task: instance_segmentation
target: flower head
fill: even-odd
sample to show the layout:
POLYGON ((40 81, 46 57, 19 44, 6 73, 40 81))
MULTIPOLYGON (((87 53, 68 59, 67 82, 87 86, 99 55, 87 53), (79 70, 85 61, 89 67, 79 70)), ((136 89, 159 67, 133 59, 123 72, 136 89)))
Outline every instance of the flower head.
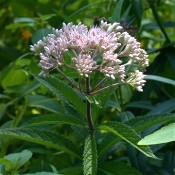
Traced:
POLYGON ((135 72, 130 73, 130 76, 128 80, 127 79, 127 83, 134 87, 135 88, 139 91, 143 91, 142 87, 144 86, 146 81, 144 79, 145 75, 144 77, 143 73, 138 70, 133 71, 135 72))
POLYGON ((79 54, 78 56, 73 58, 73 62, 77 70, 80 74, 82 76, 88 77, 91 72, 95 69, 96 69, 97 65, 96 67, 96 63, 92 58, 91 60, 91 56, 88 54, 79 54))
POLYGON ((75 25, 72 23, 64 24, 61 30, 53 29, 53 33, 39 41, 35 44, 31 46, 31 51, 39 55, 40 57, 40 62, 39 64, 44 72, 47 73, 52 70, 59 67, 63 66, 67 66, 71 67, 77 71, 81 75, 79 76, 89 77, 93 72, 97 71, 101 72, 105 76, 113 79, 117 78, 120 82, 124 82, 134 86, 137 90, 141 91, 143 86, 145 82, 144 77, 141 71, 145 69, 148 65, 148 57, 145 51, 140 48, 140 43, 133 37, 129 33, 125 32, 119 23, 115 23, 111 24, 106 22, 101 21, 101 26, 93 26, 88 29, 88 27, 81 23, 75 25), (70 58, 69 65, 65 62, 64 58, 64 54, 70 52, 74 55, 70 58), (132 66, 132 70, 128 68, 132 66), (101 60, 99 63, 99 59, 101 60))

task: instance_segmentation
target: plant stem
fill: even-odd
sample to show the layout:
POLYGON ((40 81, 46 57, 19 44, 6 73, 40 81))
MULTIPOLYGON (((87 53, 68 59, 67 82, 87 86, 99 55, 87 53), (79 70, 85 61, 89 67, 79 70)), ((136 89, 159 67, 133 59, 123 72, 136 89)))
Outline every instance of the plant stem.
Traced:
POLYGON ((70 85, 71 85, 75 88, 79 90, 79 87, 69 78, 58 68, 55 69, 68 81, 70 85))
MULTIPOLYGON (((94 129, 94 125, 92 120, 91 111, 91 105, 88 99, 86 99, 86 115, 89 127, 89 128, 92 132, 94 129)), ((86 77, 86 94, 89 95, 90 95, 90 78, 88 77, 86 77)))
POLYGON ((94 92, 92 92, 88 95, 92 95, 91 96, 96 94, 100 92, 108 89, 108 88, 120 85, 124 84, 126 83, 122 82, 120 83, 115 83, 111 85, 109 85, 105 87, 94 92))
POLYGON ((149 0, 149 4, 155 19, 160 28, 160 29, 162 32, 165 38, 165 42, 167 43, 171 43, 171 42, 168 36, 162 23, 158 15, 157 10, 155 7, 154 3, 156 3, 152 0, 149 0))
POLYGON ((91 92, 92 92, 98 88, 105 80, 106 82, 107 77, 103 78, 100 82, 97 83, 91 92))

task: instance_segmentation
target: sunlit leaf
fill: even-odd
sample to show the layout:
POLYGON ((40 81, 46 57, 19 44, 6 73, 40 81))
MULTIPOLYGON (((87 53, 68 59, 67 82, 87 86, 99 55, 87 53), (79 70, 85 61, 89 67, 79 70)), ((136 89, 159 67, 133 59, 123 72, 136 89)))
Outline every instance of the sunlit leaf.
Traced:
POLYGON ((151 145, 165 143, 175 141, 175 123, 172 123, 167 126, 165 126, 153 133, 143 138, 143 139, 138 142, 138 145, 151 145))
POLYGON ((28 150, 23 150, 23 151, 19 153, 15 153, 9 154, 6 156, 4 158, 12 162, 13 164, 13 168, 16 169, 17 169, 24 165, 32 156, 32 152, 28 150))

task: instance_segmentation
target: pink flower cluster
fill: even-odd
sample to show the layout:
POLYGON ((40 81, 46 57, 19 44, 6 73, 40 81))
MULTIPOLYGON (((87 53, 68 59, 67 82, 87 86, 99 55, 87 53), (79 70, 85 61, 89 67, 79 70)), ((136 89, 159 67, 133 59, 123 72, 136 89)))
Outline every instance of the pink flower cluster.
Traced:
POLYGON ((117 78, 121 82, 125 82, 135 87, 137 90, 142 91, 142 88, 145 82, 142 72, 148 65, 148 57, 145 51, 140 48, 140 43, 133 37, 123 30, 119 23, 115 23, 111 24, 106 22, 101 21, 100 26, 93 26, 88 29, 87 26, 80 23, 77 26, 72 23, 64 24, 61 30, 53 29, 53 34, 50 34, 46 37, 39 41, 35 44, 31 46, 31 50, 40 56, 40 65, 44 72, 48 73, 50 71, 56 68, 63 66, 68 66, 76 70, 82 76, 88 77, 95 71, 99 71, 104 74, 104 76, 114 79, 117 78), (70 64, 68 65, 65 61, 64 57, 65 53, 71 53, 70 64))

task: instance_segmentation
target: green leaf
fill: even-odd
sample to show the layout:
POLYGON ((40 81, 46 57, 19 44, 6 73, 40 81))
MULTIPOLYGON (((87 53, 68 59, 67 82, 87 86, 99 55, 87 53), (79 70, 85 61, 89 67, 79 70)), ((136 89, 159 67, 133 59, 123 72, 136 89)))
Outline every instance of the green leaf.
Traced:
POLYGON ((2 94, 0 94, 0 99, 11 99, 8 95, 2 94))
POLYGON ((131 7, 131 3, 125 11, 123 15, 122 14, 122 19, 127 19, 128 15, 129 17, 129 12, 130 12, 132 5, 131 7))
POLYGON ((123 123, 136 117, 134 115, 133 113, 129 111, 124 111, 126 112, 120 112, 122 113, 118 114, 118 118, 119 117, 121 122, 123 123))
POLYGON ((99 158, 105 154, 106 153, 107 153, 110 148, 119 141, 121 140, 120 138, 116 137, 116 135, 109 133, 103 133, 105 134, 101 143, 99 144, 98 149, 98 156, 99 158))
POLYGON ((85 104, 83 102, 84 99, 82 95, 77 91, 64 82, 59 79, 52 76, 48 77, 35 76, 37 80, 41 82, 43 84, 56 95, 64 101, 67 102, 71 103, 74 108, 78 111, 85 116, 86 108, 85 109, 85 104))
POLYGON ((39 14, 39 16, 40 20, 45 21, 50 20, 48 19, 52 19, 51 18, 56 16, 56 14, 51 14, 43 15, 39 14))
POLYGON ((52 33, 52 30, 50 29, 44 28, 42 28, 38 30, 32 35, 32 43, 36 43, 40 40, 44 38, 43 37, 47 36, 47 35, 52 33))
POLYGON ((100 174, 101 175, 142 175, 141 173, 132 167, 128 165, 125 163, 117 161, 109 161, 104 163, 103 163, 99 166, 100 174))
POLYGON ((105 2, 106 1, 101 1, 97 2, 94 2, 82 7, 83 8, 80 8, 74 12, 68 17, 71 18, 80 13, 93 6, 99 5, 105 2))
MULTIPOLYGON (((0 158, 0 164, 1 162, 0 167, 0 173, 2 173, 3 169, 3 166, 5 166, 5 170, 8 171, 12 170, 14 166, 13 162, 12 162, 9 160, 4 158, 0 158)), ((0 174, 0 175, 1 175, 2 174, 0 174)))
POLYGON ((10 29, 16 29, 24 27, 32 27, 35 25, 32 23, 14 23, 7 25, 5 29, 9 30, 10 29))
POLYGON ((152 152, 149 147, 137 145, 138 142, 141 138, 133 129, 125 124, 118 122, 108 122, 110 123, 106 123, 98 126, 99 129, 104 130, 105 130, 114 134, 118 136, 122 139, 129 143, 134 147, 140 151, 144 154, 149 157, 156 158, 156 157, 152 152))
POLYGON ((125 123, 126 124, 133 128, 137 131, 142 131, 154 125, 166 122, 173 120, 175 120, 175 113, 170 114, 165 113, 163 114, 158 114, 154 115, 150 114, 144 116, 140 116, 130 120, 125 123))
POLYGON ((175 102, 175 98, 171 98, 171 99, 165 101, 157 104, 155 106, 149 114, 153 114, 168 113, 173 112, 175 109, 175 104, 174 106, 175 102))
POLYGON ((0 120, 1 120, 5 113, 7 109, 7 105, 3 104, 5 103, 0 103, 0 120))
POLYGON ((126 107, 138 108, 151 110, 155 107, 149 102, 151 101, 134 101, 136 102, 132 102, 126 105, 126 107))
POLYGON ((68 115, 60 113, 61 114, 51 114, 41 115, 37 116, 32 119, 26 122, 28 123, 25 124, 32 126, 48 125, 49 124, 64 124, 77 125, 83 127, 85 127, 85 123, 83 123, 83 121, 73 116, 68 115))
POLYGON ((24 89, 22 93, 18 98, 18 100, 26 96, 26 94, 28 94, 36 89, 40 86, 40 84, 37 80, 33 80, 35 81, 31 81, 33 82, 28 86, 25 88, 24 89))
POLYGON ((33 81, 30 85, 26 87, 22 90, 22 94, 16 98, 12 100, 8 103, 7 102, 7 106, 12 105, 19 100, 24 97, 29 93, 33 91, 40 86, 40 83, 36 80, 37 81, 33 81))
POLYGON ((45 96, 39 95, 32 95, 27 97, 29 102, 29 106, 35 107, 39 107, 50 111, 56 113, 58 113, 62 111, 61 107, 60 106, 59 104, 58 106, 58 101, 54 100, 56 99, 49 98, 45 96))
POLYGON ((14 19, 14 23, 35 23, 35 20, 33 18, 23 17, 19 17, 21 18, 16 18, 14 19))
POLYGON ((65 169, 59 170, 60 173, 64 175, 78 175, 82 174, 82 166, 75 166, 73 167, 69 167, 65 169))
POLYGON ((99 102, 101 106, 101 108, 105 107, 109 99, 114 92, 114 91, 116 88, 117 87, 113 87, 109 89, 108 89, 103 92, 96 95, 95 96, 99 102))
POLYGON ((27 77, 26 73, 21 69, 18 69, 18 70, 14 68, 12 68, 6 75, 2 82, 2 86, 5 90, 7 87, 20 85, 24 83, 27 77))
POLYGON ((123 7, 124 0, 119 0, 116 4, 116 5, 111 18, 111 22, 117 22, 115 21, 119 22, 121 19, 122 5, 123 7))
POLYGON ((97 169, 97 153, 96 142, 94 136, 95 135, 88 135, 88 136, 85 141, 84 151, 83 156, 83 165, 84 175, 96 175, 97 169))
MULTIPOLYGON (((92 103, 92 114, 94 121, 98 120, 98 117, 102 111, 102 108, 105 108, 110 98, 114 92, 117 87, 111 87, 111 88, 99 93, 98 93, 94 96, 92 97, 94 98, 96 102, 94 106, 92 103)), ((102 87, 103 87, 107 86, 111 84, 111 81, 110 80, 106 82, 104 82, 102 87)), ((98 77, 98 74, 96 74, 95 77, 98 77)), ((95 82, 97 81, 95 78, 95 82)), ((117 105, 116 103, 115 105, 117 105)))
POLYGON ((10 154, 4 157, 5 159, 11 161, 13 164, 13 169, 17 169, 24 165, 32 156, 32 152, 28 150, 23 150, 22 152, 18 153, 16 153, 10 154))
POLYGON ((137 143, 140 145, 152 145, 164 143, 175 141, 175 123, 172 123, 167 126, 162 127, 160 130, 158 130, 155 132, 145 137, 137 143))
POLYGON ((137 19, 138 26, 140 26, 142 15, 142 10, 141 1, 137 0, 133 0, 131 1, 133 8, 133 13, 135 13, 136 21, 137 19))
POLYGON ((65 152, 73 155, 79 158, 79 156, 77 153, 79 152, 74 144, 64 136, 56 132, 33 128, 11 128, 9 129, 1 129, 0 132, 0 136, 8 136, 13 137, 18 139, 27 141, 50 147, 53 148, 64 151, 65 152))
POLYGON ((100 104, 93 105, 92 110, 92 115, 95 121, 96 120, 97 120, 98 115, 99 117, 100 112, 102 112, 102 107, 103 109, 106 105, 109 99, 113 93, 114 92, 114 88, 110 88, 112 89, 109 89, 102 93, 100 93, 94 96, 96 97, 94 97, 98 102, 100 104))
MULTIPOLYGON (((151 30, 155 30, 160 29, 156 22, 149 22, 149 21, 146 23, 142 25, 144 26, 142 26, 144 30, 148 31, 151 30)), ((163 23, 164 27, 168 27, 166 28, 171 27, 175 27, 175 22, 173 21, 167 21, 163 23)))
POLYGON ((174 86, 175 86, 175 81, 170 79, 159 76, 153 75, 146 75, 145 78, 147 80, 151 80, 158 81, 164 83, 170 84, 174 86))

